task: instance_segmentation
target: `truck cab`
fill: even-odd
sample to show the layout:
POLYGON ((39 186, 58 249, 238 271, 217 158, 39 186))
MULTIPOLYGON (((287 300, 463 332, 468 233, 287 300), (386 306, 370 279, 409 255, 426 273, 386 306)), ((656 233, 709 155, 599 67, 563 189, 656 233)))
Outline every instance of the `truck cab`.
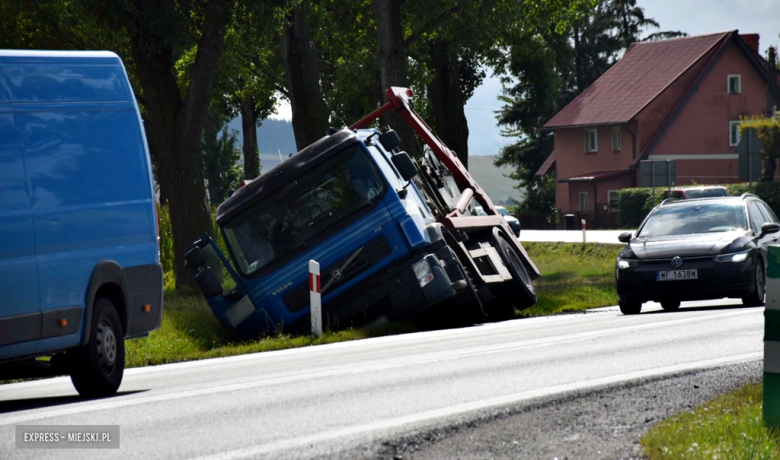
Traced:
MULTIPOLYGON (((326 325, 344 326, 382 315, 399 318, 420 314, 421 308, 435 305, 455 296, 455 288, 465 280, 444 241, 441 228, 412 178, 404 176, 398 165, 403 162, 414 170, 409 156, 397 157, 382 145, 380 131, 343 129, 314 143, 289 160, 242 187, 217 209, 217 222, 224 237, 228 255, 222 254, 216 242, 207 236, 195 243, 191 258, 205 249, 211 262, 221 263, 222 280, 231 288, 228 293, 223 285, 217 295, 209 298, 209 303, 222 323, 250 336, 260 330, 271 331, 280 324, 292 326, 309 315, 308 260, 317 260, 322 267, 321 290, 326 325)), ((204 275, 196 272, 196 281, 204 275)))
POLYGON ((513 316, 515 307, 526 308, 536 301, 532 280, 540 275, 502 216, 458 161, 418 118, 410 121, 429 145, 417 163, 405 152, 397 151, 400 140, 392 129, 365 128, 368 121, 392 109, 416 117, 406 99, 412 93, 406 89, 390 88, 391 102, 354 125, 326 136, 242 187, 217 208, 217 222, 223 241, 204 235, 192 244, 184 259, 217 318, 226 326, 250 338, 284 329, 308 328, 310 283, 308 265, 310 259, 320 263, 323 323, 326 327, 337 328, 362 325, 375 318, 401 319, 415 317, 452 299, 446 315, 477 321, 491 312, 494 299, 501 300, 503 316, 513 316), (484 217, 476 214, 478 204, 484 209, 484 217))

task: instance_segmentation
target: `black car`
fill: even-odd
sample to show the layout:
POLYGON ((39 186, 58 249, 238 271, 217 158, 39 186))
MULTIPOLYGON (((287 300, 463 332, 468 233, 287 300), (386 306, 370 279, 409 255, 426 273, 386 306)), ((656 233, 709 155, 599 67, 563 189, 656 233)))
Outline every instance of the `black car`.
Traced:
POLYGON ((741 298, 744 304, 750 306, 763 305, 766 267, 766 246, 778 241, 780 225, 773 211, 754 195, 746 194, 739 197, 730 197, 664 201, 649 213, 633 238, 631 232, 619 235, 620 242, 628 243, 618 256, 616 263, 616 279, 620 310, 625 314, 638 314, 644 301, 658 301, 665 310, 678 310, 681 301, 726 298, 741 298))

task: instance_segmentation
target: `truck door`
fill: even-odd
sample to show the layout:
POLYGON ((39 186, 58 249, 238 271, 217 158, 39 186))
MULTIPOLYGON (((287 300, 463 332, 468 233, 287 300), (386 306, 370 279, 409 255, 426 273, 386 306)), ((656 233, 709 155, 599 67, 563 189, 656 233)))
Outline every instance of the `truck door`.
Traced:
POLYGON ((0 301, 0 358, 13 357, 35 352, 41 333, 39 282, 35 254, 34 227, 30 199, 30 192, 23 159, 15 127, 14 116, 7 91, 4 93, 4 76, 0 67, 0 293, 3 297, 0 301))

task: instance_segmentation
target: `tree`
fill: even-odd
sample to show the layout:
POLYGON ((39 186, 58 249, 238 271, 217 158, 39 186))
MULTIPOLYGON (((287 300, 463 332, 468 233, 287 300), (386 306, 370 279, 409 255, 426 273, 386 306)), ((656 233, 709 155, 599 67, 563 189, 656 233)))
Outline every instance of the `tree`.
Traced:
POLYGON ((780 118, 759 116, 745 119, 739 124, 740 135, 744 137, 751 128, 755 133, 761 145, 761 155, 764 162, 764 168, 762 181, 767 182, 772 182, 774 177, 777 166, 777 162, 780 157, 780 118))
POLYGON ((292 108, 292 120, 297 147, 299 151, 324 136, 327 132, 329 117, 329 111, 324 101, 320 85, 320 75, 316 52, 307 20, 307 16, 310 4, 304 0, 300 5, 293 8, 287 17, 282 36, 282 53, 286 78, 288 95, 292 108))

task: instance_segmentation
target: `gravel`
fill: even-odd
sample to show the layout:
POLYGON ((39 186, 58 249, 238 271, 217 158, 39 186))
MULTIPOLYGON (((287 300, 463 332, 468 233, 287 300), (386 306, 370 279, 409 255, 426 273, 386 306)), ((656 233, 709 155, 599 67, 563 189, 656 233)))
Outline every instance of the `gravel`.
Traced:
POLYGON ((589 391, 577 392, 542 399, 493 411, 445 421, 437 426, 405 435, 400 439, 379 440, 360 449, 339 453, 338 458, 386 459, 391 460, 462 459, 636 459, 643 458, 639 438, 657 422, 685 410, 693 408, 746 383, 760 381, 762 374, 762 361, 752 362, 649 379, 589 391))

